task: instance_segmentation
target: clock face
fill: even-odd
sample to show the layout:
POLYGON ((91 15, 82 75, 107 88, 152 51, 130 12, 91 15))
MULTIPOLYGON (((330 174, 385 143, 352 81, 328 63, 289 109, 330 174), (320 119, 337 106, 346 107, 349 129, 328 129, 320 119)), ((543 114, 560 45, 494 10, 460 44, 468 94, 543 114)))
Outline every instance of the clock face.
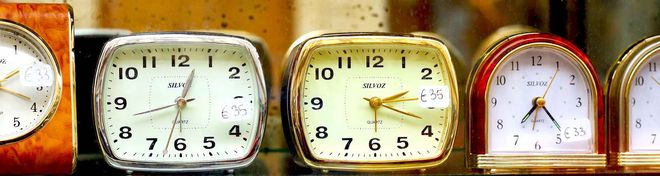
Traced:
MULTIPOLYGON (((260 118, 264 94, 262 79, 249 50, 244 45, 198 42, 170 42, 143 43, 120 45, 110 53, 105 63, 105 71, 101 80, 102 92, 98 96, 102 123, 105 143, 114 157, 125 161, 182 163, 242 160, 255 150, 259 141, 262 120, 260 118)), ((153 35, 157 38, 167 38, 172 36, 153 35)))
POLYGON ((413 161, 438 158, 443 152, 445 144, 451 141, 449 133, 453 126, 452 122, 454 111, 456 86, 453 79, 453 68, 447 61, 449 56, 442 53, 440 48, 424 45, 401 44, 384 42, 380 43, 341 43, 322 46, 309 50, 308 60, 302 72, 299 103, 304 134, 303 140, 311 154, 317 159, 326 161, 376 163, 413 161))
POLYGON ((657 128, 657 125, 660 124, 660 120, 656 120, 659 116, 659 112, 658 105, 660 97, 660 73, 657 66, 660 62, 660 52, 657 50, 647 58, 646 61, 641 63, 633 77, 629 85, 628 104, 628 111, 629 147, 631 152, 657 151, 660 150, 660 138, 656 142, 656 137, 660 132, 657 128))
POLYGON ((25 30, 21 30, 16 26, 8 28, 4 22, 0 24, 0 143, 7 142, 24 137, 40 127, 48 118, 53 112, 59 101, 60 91, 59 73, 55 61, 49 53, 51 51, 35 36, 30 34, 25 30))
POLYGON ((490 78, 486 101, 487 115, 488 152, 496 154, 517 153, 594 153, 594 120, 596 116, 593 89, 593 79, 586 68, 582 66, 577 57, 556 45, 544 43, 546 44, 528 45, 522 46, 502 59, 490 78))

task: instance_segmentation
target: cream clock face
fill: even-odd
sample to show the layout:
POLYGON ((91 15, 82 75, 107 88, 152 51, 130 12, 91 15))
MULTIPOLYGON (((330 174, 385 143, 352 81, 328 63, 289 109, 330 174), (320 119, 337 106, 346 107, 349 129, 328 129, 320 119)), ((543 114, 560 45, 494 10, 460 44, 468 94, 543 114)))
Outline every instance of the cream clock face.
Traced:
POLYGON ((594 149, 594 123, 595 111, 592 90, 592 79, 588 78, 589 73, 578 63, 577 59, 571 59, 569 54, 552 45, 531 45, 514 52, 507 57, 503 58, 499 65, 493 73, 487 92, 487 110, 488 152, 496 154, 517 153, 592 153, 594 149))
POLYGON ((260 98, 258 72, 251 54, 245 47, 236 45, 198 42, 162 42, 154 43, 122 45, 110 53, 102 81, 101 110, 106 143, 114 156, 124 161, 178 163, 241 160, 255 150, 260 123, 260 98))
POLYGON ((452 98, 454 92, 450 69, 452 66, 446 63, 439 49, 428 46, 390 43, 344 43, 332 45, 324 45, 309 51, 309 60, 302 75, 301 95, 299 102, 305 143, 312 155, 319 160, 330 161, 374 163, 412 161, 437 158, 441 155, 444 144, 450 141, 448 131, 454 127, 451 123, 454 108, 452 98))
POLYGON ((5 26, 4 22, 0 24, 0 143, 19 138, 24 137, 38 128, 48 117, 58 104, 60 90, 59 73, 54 59, 48 55, 49 49, 44 46, 39 39, 20 30, 5 26))
POLYGON ((660 96, 660 72, 658 72, 658 64, 660 64, 660 53, 656 50, 645 62, 640 65, 633 77, 629 85, 628 104, 628 113, 629 119, 628 123, 629 135, 629 147, 631 152, 657 152, 660 148, 660 139, 656 140, 656 136, 660 134, 660 130, 658 130, 658 125, 660 125, 660 120, 656 120, 660 117, 660 109, 658 108, 660 96))

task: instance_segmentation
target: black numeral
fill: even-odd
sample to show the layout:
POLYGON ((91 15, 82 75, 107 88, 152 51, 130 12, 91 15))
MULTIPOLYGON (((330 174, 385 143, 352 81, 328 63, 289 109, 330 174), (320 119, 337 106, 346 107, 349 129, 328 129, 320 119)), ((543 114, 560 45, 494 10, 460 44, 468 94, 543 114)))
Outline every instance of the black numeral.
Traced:
POLYGON ((407 137, 398 137, 397 139, 397 143, 402 145, 397 145, 397 148, 402 149, 404 149, 408 147, 409 145, 409 143, 407 141, 407 137))
POLYGON ((366 56, 366 67, 369 68, 369 67, 380 68, 385 67, 382 64, 383 60, 384 60, 382 56, 374 56, 374 57, 370 59, 370 56, 366 56), (375 61, 373 65, 370 64, 371 59, 372 60, 375 61))
POLYGON ((497 99, 494 97, 492 97, 491 100, 491 102, 494 108, 497 104, 497 99))
POLYGON ((640 119, 636 119, 635 122, 635 127, 639 129, 640 128, 642 127, 642 120, 640 119))
POLYGON ((174 142, 174 147, 176 150, 181 151, 185 150, 187 147, 187 145, 183 142, 187 141, 183 138, 177 138, 174 142))
POLYGON ((499 75, 501 76, 497 76, 496 79, 496 85, 505 85, 506 83, 506 77, 503 75, 499 75))
POLYGON ((406 68, 406 58, 404 57, 402 57, 401 61, 402 63, 401 67, 404 68, 406 68))
POLYGON ((172 55, 171 60, 171 66, 174 67, 187 67, 191 66, 187 63, 190 59, 188 55, 181 55, 177 57, 175 56, 177 55, 172 55), (182 62, 177 64, 177 60, 182 62))
POLYGON ((643 76, 640 76, 636 78, 635 81, 635 86, 643 86, 645 82, 645 80, 643 76))
POLYGON ((153 150, 155 145, 157 141, 157 138, 146 138, 147 141, 151 141, 149 148, 149 150, 153 150))
POLYGON ((382 147, 381 146, 378 142, 379 142, 379 139, 377 138, 372 138, 369 142, 369 148, 374 151, 378 150, 382 147))
POLYGON ((651 62, 653 63, 648 63, 649 67, 649 71, 652 72, 657 72, 657 69, 656 62, 651 62))
POLYGON ((138 70, 134 67, 129 67, 124 70, 123 68, 119 68, 119 79, 123 79, 125 77, 130 80, 136 79, 138 76, 138 70))
POLYGON ((209 68, 212 68, 213 66, 213 61, 212 56, 209 56, 208 59, 208 64, 209 68))
POLYGON ((515 144, 516 146, 519 139, 519 135, 513 135, 514 139, 515 137, 514 146, 515 144))
POLYGON ((128 139, 132 137, 131 128, 127 126, 124 126, 120 128, 120 132, 119 137, 123 139, 128 139))
POLYGON ((575 82, 574 81, 576 77, 575 75, 570 75, 571 80, 570 81, 569 85, 575 85, 575 82))
POLYGON ((342 138, 342 141, 346 141, 346 143, 344 149, 347 150, 348 150, 353 140, 353 138, 342 138))
POLYGON ((580 101, 583 100, 579 97, 578 96, 577 101, 576 107, 581 107, 583 103, 580 101))
POLYGON ((116 106, 115 105, 115 109, 120 110, 122 110, 126 108, 127 106, 127 102, 125 98, 123 97, 118 97, 116 98, 115 98, 114 102, 116 106))
POLYGON ((334 77, 334 73, 332 69, 330 68, 325 68, 321 69, 317 68, 315 70, 315 79, 318 80, 321 78, 325 80, 329 80, 333 78, 334 77))
POLYGON ((230 129, 229 131, 229 135, 233 135, 237 137, 239 137, 241 134, 239 125, 233 125, 230 129))
POLYGON ((323 100, 319 97, 313 97, 311 100, 311 104, 317 107, 312 107, 313 110, 317 110, 322 109, 323 105, 323 100))
POLYGON ((502 128, 503 130, 503 120, 502 119, 498 119, 497 122, 497 127, 496 125, 497 129, 501 130, 502 128))
POLYGON ((519 61, 513 61, 509 62, 511 63, 511 70, 514 71, 519 71, 519 61))
POLYGON ((32 112, 37 112, 37 107, 36 102, 34 103, 30 106, 30 110, 32 110, 32 112))
POLYGON ((542 66, 541 59, 542 61, 542 57, 540 56, 533 56, 531 57, 532 61, 532 66, 542 66))
POLYGON ((430 80, 433 78, 430 75, 432 74, 432 70, 429 68, 423 68, 421 71, 421 73, 425 74, 420 78, 423 80, 430 80))
MULTIPOLYGON (((351 63, 351 57, 347 57, 346 60, 346 68, 350 69, 352 64, 351 63)), ((343 59, 342 57, 338 57, 338 68, 343 68, 343 59)))
POLYGON ((431 137, 433 135, 432 131, 432 127, 431 125, 427 125, 422 129, 421 134, 421 135, 425 135, 429 137, 431 137))
POLYGON ((323 139, 328 137, 327 129, 328 128, 324 126, 320 126, 316 128, 316 135, 314 135, 318 138, 323 139))
POLYGON ((20 124, 19 117, 14 117, 13 120, 13 126, 15 127, 19 127, 21 123, 20 124))
POLYGON ((204 137, 204 141, 202 141, 206 144, 209 144, 207 145, 202 146, 206 149, 211 149, 215 147, 216 143, 213 141, 214 137, 204 137))
POLYGON ((232 74, 229 77, 229 79, 240 79, 240 75, 239 77, 238 75, 240 71, 241 70, 237 67, 230 67, 228 71, 232 74))
MULTIPOLYGON (((147 56, 143 56, 142 61, 142 66, 143 68, 147 68, 149 64, 147 63, 149 62, 147 56)), ((153 56, 151 58, 151 68, 156 68, 156 58, 157 57, 153 56)))

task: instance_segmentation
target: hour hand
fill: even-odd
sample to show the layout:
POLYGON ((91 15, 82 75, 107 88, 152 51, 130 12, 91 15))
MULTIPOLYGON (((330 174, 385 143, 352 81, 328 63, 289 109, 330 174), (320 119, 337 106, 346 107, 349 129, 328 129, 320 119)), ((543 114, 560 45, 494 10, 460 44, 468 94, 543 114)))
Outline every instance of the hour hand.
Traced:
MULTIPOLYGON (((161 110, 174 106, 178 105, 175 103, 173 104, 172 104, 164 106, 149 110, 141 112, 134 114, 132 115, 135 116, 145 114, 161 110)), ((189 98, 191 99, 186 99, 186 102, 190 102, 195 100, 195 98, 189 98)))
POLYGON ((3 78, 1 80, 0 78, 0 82, 3 82, 16 75, 17 73, 18 75, 19 70, 17 69, 11 72, 3 78))
POLYGON ((523 118, 521 122, 521 124, 525 122, 527 120, 528 120, 531 115, 537 107, 537 104, 534 104, 533 106, 523 118))

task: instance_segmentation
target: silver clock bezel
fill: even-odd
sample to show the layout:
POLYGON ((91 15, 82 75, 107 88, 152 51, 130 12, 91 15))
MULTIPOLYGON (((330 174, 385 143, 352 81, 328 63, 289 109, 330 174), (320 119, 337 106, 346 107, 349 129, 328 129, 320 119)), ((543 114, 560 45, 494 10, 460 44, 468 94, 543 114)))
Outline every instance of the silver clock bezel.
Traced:
POLYGON ((194 172, 215 170, 234 169, 248 166, 256 158, 261 141, 264 133, 267 111, 267 99, 265 83, 262 67, 257 50, 248 40, 242 37, 238 36, 216 33, 188 32, 181 32, 179 33, 150 33, 138 34, 116 38, 106 43, 100 56, 94 81, 93 96, 94 120, 100 146, 106 162, 113 167, 126 170, 156 172, 194 172), (200 43, 230 45, 235 45, 246 48, 252 59, 254 68, 257 72, 256 75, 259 108, 259 112, 257 130, 251 148, 247 156, 239 160, 221 161, 191 162, 186 163, 176 162, 149 162, 122 160, 117 157, 113 154, 108 142, 105 130, 103 114, 104 109, 102 99, 105 73, 109 65, 110 56, 119 48, 126 46, 137 44, 155 44, 158 43, 200 43))

